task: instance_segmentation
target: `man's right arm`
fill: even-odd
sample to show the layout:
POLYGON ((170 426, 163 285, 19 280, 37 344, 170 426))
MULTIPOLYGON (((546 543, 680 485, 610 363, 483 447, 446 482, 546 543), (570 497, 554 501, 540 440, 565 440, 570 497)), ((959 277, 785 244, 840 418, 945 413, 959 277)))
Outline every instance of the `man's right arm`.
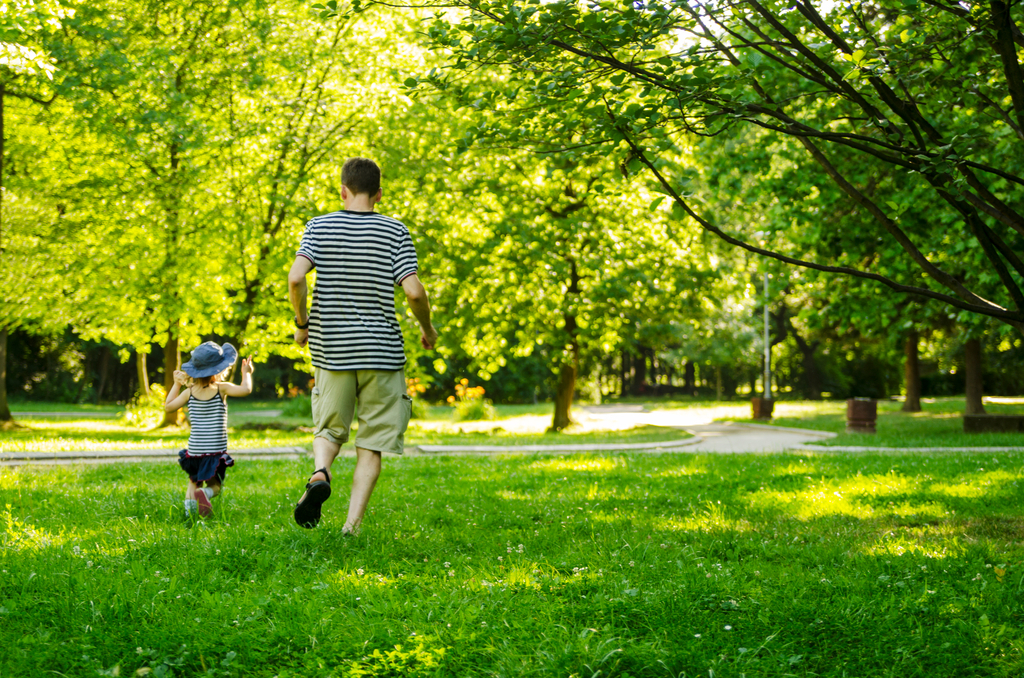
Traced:
POLYGON ((401 285, 409 303, 410 307, 422 330, 421 342, 424 347, 429 350, 434 348, 438 335, 431 322, 429 301, 427 293, 421 282, 415 273, 402 280, 401 285))
MULTIPOLYGON (((289 296, 295 315, 295 319, 298 324, 309 324, 307 306, 308 288, 306 276, 313 267, 312 262, 304 256, 296 256, 288 276, 289 296)), ((297 344, 301 347, 308 343, 308 329, 302 329, 296 328, 294 337, 297 344)))

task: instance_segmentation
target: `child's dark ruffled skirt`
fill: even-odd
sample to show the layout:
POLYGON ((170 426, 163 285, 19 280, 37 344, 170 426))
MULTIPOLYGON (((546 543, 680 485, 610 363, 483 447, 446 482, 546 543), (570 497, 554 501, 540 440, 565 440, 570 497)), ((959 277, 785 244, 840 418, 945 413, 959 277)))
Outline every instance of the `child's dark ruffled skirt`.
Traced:
POLYGON ((179 465, 189 476, 192 481, 196 483, 210 481, 216 477, 218 483, 222 484, 226 474, 226 468, 234 465, 234 461, 226 452, 206 454, 190 454, 187 448, 179 451, 179 465))

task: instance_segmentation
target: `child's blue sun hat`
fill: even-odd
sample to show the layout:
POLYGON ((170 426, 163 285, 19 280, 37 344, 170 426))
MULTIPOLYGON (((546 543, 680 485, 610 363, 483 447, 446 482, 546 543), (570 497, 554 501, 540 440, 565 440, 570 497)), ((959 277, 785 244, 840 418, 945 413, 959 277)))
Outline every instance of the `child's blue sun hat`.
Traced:
POLYGON ((182 370, 192 378, 200 378, 209 377, 221 373, 233 364, 237 357, 237 350, 229 343, 225 343, 223 347, 212 341, 207 341, 192 351, 191 360, 182 365, 182 370))

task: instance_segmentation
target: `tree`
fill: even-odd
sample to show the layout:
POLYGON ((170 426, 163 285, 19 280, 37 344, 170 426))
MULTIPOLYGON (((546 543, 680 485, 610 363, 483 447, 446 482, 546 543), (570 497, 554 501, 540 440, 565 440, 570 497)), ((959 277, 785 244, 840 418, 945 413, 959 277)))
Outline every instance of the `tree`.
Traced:
POLYGON ((572 424, 571 407, 578 382, 604 356, 642 339, 641 332, 678 320, 683 311, 700 307, 700 291, 714 275, 709 265, 700 263, 699 246, 682 248, 669 238, 663 213, 644 214, 652 198, 641 185, 607 178, 607 168, 507 152, 463 156, 465 165, 479 165, 472 180, 464 174, 467 203, 475 205, 432 256, 438 269, 446 272, 435 299, 445 326, 441 333, 458 338, 462 349, 476 360, 478 373, 487 379, 513 356, 524 357, 546 349, 556 381, 552 430, 559 431, 572 424))
MULTIPOLYGON (((4 307, 0 320, 0 426, 8 427, 14 424, 7 400, 7 340, 9 330, 19 326, 53 321, 53 315, 45 319, 46 311, 40 304, 23 303, 26 283, 25 274, 37 268, 31 258, 38 253, 24 250, 21 229, 5 234, 5 201, 10 171, 8 160, 7 132, 10 128, 7 101, 9 97, 19 103, 18 131, 22 131, 21 122, 30 123, 34 105, 48 106, 55 98, 50 83, 56 66, 40 44, 46 37, 61 28, 61 21, 72 14, 57 1, 43 0, 6 6, 0 17, 0 276, 3 280, 1 299, 4 307)), ((18 188, 28 191, 33 188, 30 175, 27 181, 20 181, 18 188)), ((17 194, 15 208, 19 211, 24 204, 17 194)), ((35 224, 35 228, 42 230, 42 224, 35 224)), ((44 279, 52 277, 44 273, 44 279)))
MULTIPOLYGON (((972 10, 936 3, 911 6, 893 2, 818 7, 806 0, 782 7, 753 0, 741 5, 724 2, 618 4, 609 2, 493 3, 486 0, 457 0, 464 15, 440 14, 429 32, 436 45, 452 52, 448 70, 422 78, 482 109, 473 137, 507 145, 525 144, 551 151, 611 154, 654 177, 680 218, 686 217, 731 244, 794 265, 876 281, 895 291, 932 299, 1024 329, 1023 263, 1019 253, 1024 227, 1016 195, 1023 184, 1020 145, 1024 137, 1024 88, 1014 46, 1021 34, 1014 23, 1021 10, 998 1, 972 10), (801 151, 871 230, 858 236, 880 253, 874 262, 838 255, 817 260, 777 247, 756 245, 742 228, 722 226, 686 193, 685 151, 698 136, 740 140, 732 167, 764 149, 742 144, 744 130, 759 130, 801 151), (931 196, 925 213, 899 200, 902 194, 877 180, 897 174, 931 196), (501 89, 478 89, 462 75, 480 66, 501 69, 508 83, 501 89), (891 273, 878 273, 878 261, 899 263, 891 273)), ((813 198, 797 203, 778 202, 796 218, 817 203, 813 198)), ((780 229, 776 241, 789 241, 790 229, 780 229)))
POLYGON ((66 35, 53 46, 67 73, 58 85, 78 111, 72 119, 77 137, 96 140, 86 153, 67 152, 89 164, 77 186, 68 187, 80 197, 67 217, 82 235, 78 255, 84 266, 73 275, 78 305, 88 311, 77 326, 83 334, 133 346, 141 357, 154 340, 164 346, 164 387, 180 362, 180 350, 208 337, 235 342, 242 351, 300 355, 290 340, 291 319, 282 308, 286 265, 292 260, 303 223, 313 214, 334 209, 338 199, 337 170, 345 154, 360 154, 372 142, 381 117, 389 118, 403 105, 395 70, 410 58, 421 67, 417 53, 406 46, 413 29, 406 20, 390 22, 390 32, 374 32, 372 14, 330 26, 298 12, 304 6, 294 1, 222 3, 149 3, 136 0, 112 0, 80 10, 66 35), (381 74, 372 88, 351 74, 362 67, 381 74), (344 46, 358 32, 368 55, 344 46))

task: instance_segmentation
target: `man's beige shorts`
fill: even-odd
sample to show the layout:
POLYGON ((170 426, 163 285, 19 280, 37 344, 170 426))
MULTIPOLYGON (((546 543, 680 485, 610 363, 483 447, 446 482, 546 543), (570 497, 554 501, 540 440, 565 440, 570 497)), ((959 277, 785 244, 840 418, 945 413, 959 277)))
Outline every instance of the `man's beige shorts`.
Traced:
POLYGON ((314 437, 322 437, 340 445, 348 441, 355 407, 358 400, 358 428, 355 445, 366 450, 402 454, 404 450, 404 435, 411 417, 412 400, 407 394, 403 370, 389 371, 373 370, 331 371, 315 368, 315 385, 312 392, 312 407, 315 430, 314 437))

